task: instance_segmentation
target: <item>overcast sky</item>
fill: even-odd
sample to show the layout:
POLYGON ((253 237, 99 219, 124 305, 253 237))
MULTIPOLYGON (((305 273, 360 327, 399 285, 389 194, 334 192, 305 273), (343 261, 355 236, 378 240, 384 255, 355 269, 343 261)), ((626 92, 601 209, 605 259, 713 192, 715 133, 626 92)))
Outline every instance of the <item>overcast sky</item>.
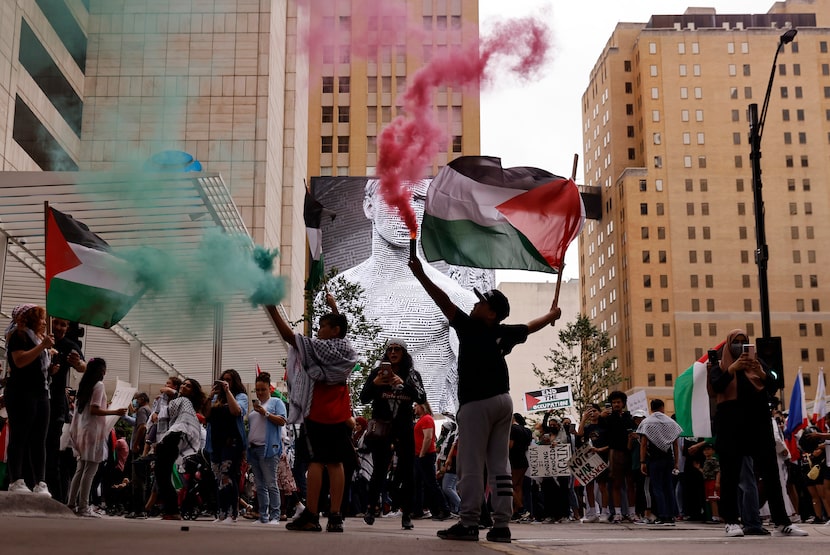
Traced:
MULTIPOLYGON (((482 92, 481 125, 481 154, 501 157, 503 166, 536 166, 562 176, 570 176, 575 152, 581 156, 577 170, 577 183, 583 183, 581 116, 581 97, 587 86, 590 72, 618 22, 647 22, 652 14, 682 14, 688 6, 714 7, 718 13, 766 13, 773 4, 773 0, 601 0, 479 0, 481 22, 485 34, 489 20, 530 15, 547 21, 552 31, 552 53, 548 69, 539 81, 526 84, 504 83, 482 92)), ((496 281, 554 281, 555 277, 538 273, 499 271, 496 281)), ((575 240, 567 255, 564 275, 566 279, 579 277, 575 240)))

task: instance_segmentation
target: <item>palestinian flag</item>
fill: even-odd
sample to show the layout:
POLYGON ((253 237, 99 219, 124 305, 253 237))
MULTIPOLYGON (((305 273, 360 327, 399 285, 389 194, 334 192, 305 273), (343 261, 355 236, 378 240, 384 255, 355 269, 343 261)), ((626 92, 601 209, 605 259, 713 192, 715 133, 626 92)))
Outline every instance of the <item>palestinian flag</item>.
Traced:
POLYGON ((322 250, 322 239, 321 224, 324 216, 329 216, 332 220, 337 215, 332 211, 327 209, 306 190, 304 204, 304 218, 311 257, 311 261, 309 269, 309 275, 305 287, 306 290, 312 291, 318 287, 322 281, 324 276, 324 260, 322 250))
MULTIPOLYGON (((707 365, 708 359, 708 351, 676 379, 674 387, 674 399, 676 419, 683 431, 681 435, 685 437, 703 437, 708 438, 712 436, 710 403, 707 387, 708 377, 707 365)), ((725 342, 721 342, 714 350, 720 350, 725 342)))
POLYGON ((111 254, 109 245, 81 222, 50 207, 47 211, 46 238, 46 309, 51 316, 103 328, 109 328, 124 317, 141 295, 140 288, 132 278, 134 272, 126 261, 111 254))
POLYGON ((561 265, 568 246, 581 230, 585 220, 585 211, 579 191, 572 180, 557 176, 541 169, 529 167, 502 168, 500 159, 495 157, 465 156, 453 160, 438 173, 428 190, 422 227, 422 245, 427 261, 443 260, 454 265, 493 269, 517 269, 556 273, 561 265))

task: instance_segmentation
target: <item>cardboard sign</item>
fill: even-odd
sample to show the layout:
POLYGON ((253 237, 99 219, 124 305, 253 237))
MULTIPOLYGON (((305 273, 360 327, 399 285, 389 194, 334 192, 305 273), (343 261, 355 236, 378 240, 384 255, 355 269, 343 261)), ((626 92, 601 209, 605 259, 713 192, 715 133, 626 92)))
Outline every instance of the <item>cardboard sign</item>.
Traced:
POLYGON ((572 393, 570 385, 563 385, 526 392, 524 396, 525 408, 525 412, 534 412, 545 411, 569 407, 573 405, 572 393))
POLYGON ((603 460, 598 454, 590 452, 590 446, 582 446, 575 454, 568 463, 569 468, 572 474, 583 484, 587 484, 593 480, 608 467, 608 463, 603 460))
POLYGON ((552 445, 541 445, 532 443, 528 450, 529 467, 527 473, 531 477, 550 477, 569 476, 571 473, 568 463, 571 458, 571 452, 570 445, 564 444, 552 445))
MULTIPOLYGON (((128 408, 137 389, 128 382, 117 379, 116 384, 116 388, 114 392, 108 408, 113 409, 128 408)), ((118 421, 122 417, 115 415, 110 415, 106 417, 106 423, 107 429, 111 429, 118 421)))

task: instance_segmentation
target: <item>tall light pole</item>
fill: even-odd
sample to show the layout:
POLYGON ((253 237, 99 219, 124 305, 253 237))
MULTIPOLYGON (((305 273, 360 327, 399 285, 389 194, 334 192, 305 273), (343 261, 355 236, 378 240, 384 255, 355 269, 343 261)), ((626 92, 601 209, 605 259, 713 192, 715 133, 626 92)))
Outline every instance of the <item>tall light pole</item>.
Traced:
POLYGON ((765 213, 762 192, 761 167, 761 141, 773 83, 777 66, 777 58, 783 46, 793 41, 797 33, 797 29, 790 29, 780 36, 772 66, 762 109, 759 117, 757 103, 749 104, 750 136, 749 140, 751 148, 750 156, 752 175, 756 230, 756 243, 755 260, 758 267, 762 337, 757 339, 758 354, 766 361, 775 372, 779 388, 783 388, 783 378, 781 337, 771 337, 771 330, 769 300, 769 289, 767 273, 769 256, 765 230, 765 213))

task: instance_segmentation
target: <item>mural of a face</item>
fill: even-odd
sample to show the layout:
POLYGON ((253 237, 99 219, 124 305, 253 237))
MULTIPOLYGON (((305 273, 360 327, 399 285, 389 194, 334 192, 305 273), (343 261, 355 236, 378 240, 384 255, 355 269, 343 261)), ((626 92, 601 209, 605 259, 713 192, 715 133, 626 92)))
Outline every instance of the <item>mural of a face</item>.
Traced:
MULTIPOLYGON (((409 248, 410 232, 395 209, 389 207, 383 199, 379 191, 379 180, 370 180, 366 186, 366 195, 364 201, 364 210, 366 217, 372 220, 374 228, 383 239, 395 246, 409 248)), ((409 185, 412 195, 411 205, 414 209, 419 226, 423 219, 424 209, 424 203, 429 182, 428 180, 420 180, 409 185)))

